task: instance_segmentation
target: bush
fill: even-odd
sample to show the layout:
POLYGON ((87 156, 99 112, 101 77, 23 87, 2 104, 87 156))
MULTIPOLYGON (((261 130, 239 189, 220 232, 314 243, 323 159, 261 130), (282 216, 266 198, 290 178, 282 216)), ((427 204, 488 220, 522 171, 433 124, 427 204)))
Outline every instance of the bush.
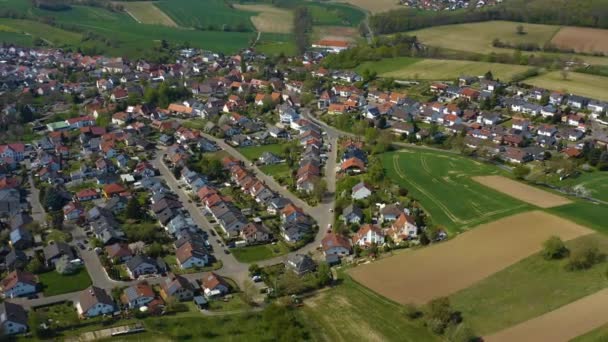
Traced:
POLYGON ((407 318, 411 320, 414 320, 421 317, 423 313, 422 312, 415 304, 409 303, 404 305, 404 313, 407 318))
POLYGON ((543 250, 541 253, 546 260, 551 260, 560 259, 566 257, 569 253, 569 251, 563 242, 560 238, 556 236, 552 236, 547 240, 543 244, 543 250))
POLYGON ((599 251, 598 247, 586 247, 573 253, 572 253, 568 261, 565 266, 566 270, 570 271, 585 270, 590 268, 596 264, 601 262, 605 260, 605 255, 599 251))

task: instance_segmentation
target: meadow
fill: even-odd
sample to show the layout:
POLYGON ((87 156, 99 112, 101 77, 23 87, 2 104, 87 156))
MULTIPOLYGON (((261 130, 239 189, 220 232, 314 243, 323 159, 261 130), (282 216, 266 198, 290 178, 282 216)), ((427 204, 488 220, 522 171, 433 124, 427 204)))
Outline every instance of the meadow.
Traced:
POLYGON ((410 303, 423 304, 435 298, 452 294, 469 287, 503 269, 539 251, 544 241, 554 235, 559 236, 565 241, 593 232, 587 228, 542 211, 532 211, 511 216, 482 225, 473 230, 463 233, 449 241, 414 250, 407 250, 390 257, 356 267, 350 273, 358 282, 383 295, 402 304, 410 303), (424 267, 409 267, 409 265, 424 265, 424 267))
POLYGON ((234 5, 235 8, 240 10, 252 12, 256 13, 256 15, 251 17, 251 20, 257 31, 261 32, 282 33, 288 34, 292 32, 293 28, 293 14, 290 10, 282 9, 268 5, 257 4, 253 5, 249 4, 247 5, 234 5))
POLYGON ((337 341, 341 342, 352 341, 409 341, 413 342, 422 341, 440 341, 439 337, 430 333, 420 322, 408 320, 402 312, 401 306, 379 295, 356 283, 349 276, 342 276, 340 285, 318 293, 312 297, 305 300, 301 313, 306 322, 310 325, 312 333, 312 340, 323 341, 337 341))
MULTIPOLYGON (((586 271, 567 271, 564 267, 565 260, 546 260, 539 254, 534 254, 484 279, 465 289, 450 296, 451 302, 455 308, 461 311, 466 320, 476 332, 484 335, 496 332, 538 316, 605 288, 607 284, 605 277, 605 264, 599 264, 586 271)), ((574 251, 588 245, 595 245, 604 253, 608 252, 608 237, 602 234, 594 233, 565 242, 569 249, 574 251)), ((542 247, 539 242, 538 248, 542 247)))
POLYGON ((598 76, 572 72, 568 73, 566 78, 563 77, 562 73, 558 71, 554 71, 532 78, 525 80, 524 82, 531 85, 557 91, 562 91, 605 101, 608 100, 608 92, 605 90, 608 89, 608 77, 598 76))
POLYGON ((225 26, 229 26, 232 28, 239 26, 250 30, 254 29, 253 25, 250 20, 251 17, 254 13, 229 6, 224 0, 165 0, 157 3, 156 6, 164 12, 180 26, 185 27, 196 27, 207 28, 212 25, 217 29, 221 29, 225 26))
POLYGON ((589 196, 603 201, 608 202, 608 172, 595 171, 593 172, 583 172, 577 176, 569 177, 560 181, 558 175, 546 175, 551 177, 547 180, 550 184, 564 188, 577 189, 584 192, 586 196, 589 196))
POLYGON ((346 2, 352 5, 363 9, 372 13, 372 14, 389 11, 390 10, 406 8, 400 4, 396 1, 390 0, 348 0, 344 2, 346 2))
POLYGON ((296 55, 296 50, 295 41, 292 34, 266 33, 262 33, 260 39, 255 46, 255 50, 270 56, 283 54, 286 55, 296 55))
POLYGON ((120 3, 130 15, 137 21, 141 23, 148 24, 155 24, 169 26, 174 27, 178 25, 153 3, 144 1, 134 1, 132 2, 126 2, 120 3))
POLYGON ((605 234, 608 234, 608 224, 606 224, 606 213, 608 213, 608 205, 604 204, 597 204, 583 200, 576 200, 574 203, 548 209, 549 212, 569 219, 583 225, 587 226, 605 234))
POLYGON ((459 155, 420 149, 406 149, 401 151, 384 154, 382 158, 383 165, 392 181, 408 190, 411 197, 416 198, 430 216, 433 223, 444 226, 452 233, 459 231, 531 208, 529 205, 477 183, 471 177, 483 175, 502 174, 497 167, 468 159, 459 155))
POLYGON ((283 152, 284 144, 270 144, 266 145, 254 146, 238 148, 239 152, 248 159, 252 161, 256 161, 264 152, 269 152, 274 154, 278 156, 283 156, 283 152))

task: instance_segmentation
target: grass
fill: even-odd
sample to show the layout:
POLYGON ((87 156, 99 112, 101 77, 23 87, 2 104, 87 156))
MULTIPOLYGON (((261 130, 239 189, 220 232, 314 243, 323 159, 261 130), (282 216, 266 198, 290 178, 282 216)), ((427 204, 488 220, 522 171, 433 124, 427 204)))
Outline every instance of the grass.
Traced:
POLYGON ((608 342, 608 324, 606 324, 572 340, 569 342, 608 342))
POLYGON ((312 327, 312 340, 337 341, 439 341, 440 339, 431 333, 419 323, 408 320, 402 310, 401 306, 367 289, 353 281, 350 277, 345 277, 341 284, 333 288, 323 291, 311 298, 304 301, 305 305, 302 310, 303 315, 312 327))
POLYGON ((59 230, 54 229, 49 232, 49 234, 44 239, 48 242, 47 243, 51 241, 58 242, 67 242, 71 240, 70 236, 66 233, 59 230))
POLYGON ((158 2, 156 5, 179 25, 183 27, 199 27, 206 28, 210 25, 215 26, 218 30, 224 26, 228 26, 235 28, 239 25, 248 29, 253 30, 253 26, 250 20, 253 12, 232 8, 224 0, 168 0, 158 2))
POLYGON ((356 68, 357 72, 361 73, 366 70, 374 71, 379 74, 383 74, 405 68, 422 60, 418 58, 406 57, 396 57, 394 58, 387 58, 380 61, 366 62, 363 63, 356 68))
POLYGON ((237 248, 233 248, 230 250, 233 255, 239 262, 246 263, 252 263, 260 261, 287 254, 289 250, 283 242, 280 242, 275 245, 270 244, 251 246, 237 248))
MULTIPOLYGON (((569 272, 564 269, 564 261, 547 261, 539 255, 535 254, 505 269, 450 297, 453 307, 461 311, 465 320, 470 324, 475 332, 479 334, 488 334, 527 320, 553 310, 606 287, 605 264, 599 264, 586 271, 569 272)), ((608 238, 600 234, 591 234, 566 242, 571 251, 593 243, 604 252, 608 252, 608 238)))
POLYGON ((293 29, 293 13, 288 10, 278 8, 270 5, 256 4, 249 4, 245 5, 234 5, 234 7, 240 10, 256 13, 257 15, 251 17, 251 20, 257 31, 262 32, 287 33, 291 33, 293 29))
POLYGON ((579 224, 587 226, 600 232, 608 235, 608 225, 606 225, 606 214, 608 211, 608 205, 600 204, 596 204, 583 200, 578 200, 573 203, 548 209, 549 212, 566 218, 579 224))
POLYGON ((125 9, 131 15, 139 22, 146 24, 155 24, 168 26, 173 27, 178 26, 175 22, 157 7, 154 3, 142 1, 143 2, 132 1, 134 2, 125 2, 121 4, 125 9))
POLYGON ((563 180, 559 181, 559 175, 555 174, 547 175, 546 181, 553 185, 558 186, 563 188, 574 189, 576 188, 583 189, 586 195, 600 200, 608 202, 608 172, 595 171, 591 172, 583 172, 577 176, 567 178, 563 180))
POLYGON ((225 312, 245 310, 251 308, 242 298, 239 294, 234 294, 230 296, 232 297, 226 299, 226 301, 219 299, 209 301, 208 309, 211 311, 220 312, 225 312))
POLYGON ((562 91, 601 100, 608 100, 608 94, 605 90, 608 89, 608 77, 597 76, 588 74, 569 72, 566 79, 563 78, 562 73, 558 71, 554 71, 526 80, 525 83, 535 86, 553 90, 562 91))
POLYGON ((492 71, 494 77, 504 80, 509 80, 516 75, 524 72, 530 68, 519 65, 457 60, 433 59, 426 59, 415 62, 407 59, 404 67, 398 67, 399 63, 388 62, 396 68, 390 71, 387 66, 378 66, 387 63, 387 60, 368 64, 365 66, 370 69, 380 68, 387 71, 378 74, 387 77, 392 77, 398 79, 446 80, 450 80, 458 77, 462 75, 478 76, 483 75, 488 71, 492 71))
POLYGON ((33 37, 29 35, 23 33, 15 32, 4 31, 0 30, 0 43, 10 44, 14 44, 19 46, 28 47, 32 47, 34 43, 33 42, 33 37))
POLYGON ((459 231, 531 208, 529 205, 477 183, 470 178, 479 175, 501 174, 502 172, 495 166, 474 161, 458 155, 434 151, 427 151, 420 149, 407 149, 400 152, 395 152, 382 155, 382 161, 388 176, 397 184, 408 189, 410 197, 416 198, 430 215, 433 222, 444 226, 452 232, 459 231))
POLYGON ((283 151, 284 145, 282 144, 270 144, 266 145, 254 146, 239 148, 238 151, 250 161, 255 161, 265 152, 269 152, 274 154, 280 157, 283 155, 283 151))
POLYGON ((79 33, 72 32, 54 27, 49 25, 29 20, 16 19, 0 18, 0 31, 6 34, 6 33, 19 34, 18 39, 24 39, 20 36, 26 35, 32 37, 38 37, 51 44, 57 46, 72 45, 80 42, 81 36, 79 33))
POLYGON ((283 54, 284 55, 296 55, 296 48, 294 39, 293 35, 289 34, 269 33, 262 33, 260 39, 256 45, 255 48, 257 51, 265 54, 270 56, 283 54))
POLYGON ((51 329, 60 329, 68 327, 79 323, 79 320, 77 312, 72 302, 61 302, 56 304, 48 306, 41 307, 35 310, 46 317, 51 323, 51 329))
POLYGON ((505 49, 492 47, 492 41, 497 38, 504 42, 513 45, 523 43, 535 43, 541 46, 552 39, 552 37, 560 30, 559 26, 522 23, 503 21, 488 21, 486 22, 450 25, 440 26, 408 32, 408 34, 417 36, 422 43, 432 46, 442 47, 455 50, 464 50, 477 53, 505 52, 505 49), (518 25, 522 25, 527 33, 522 35, 517 33, 516 29, 518 25))
POLYGON ((70 275, 62 275, 54 271, 48 272, 38 275, 40 283, 43 285, 43 292, 46 297, 83 290, 90 286, 92 283, 86 268, 80 268, 77 273, 70 275))

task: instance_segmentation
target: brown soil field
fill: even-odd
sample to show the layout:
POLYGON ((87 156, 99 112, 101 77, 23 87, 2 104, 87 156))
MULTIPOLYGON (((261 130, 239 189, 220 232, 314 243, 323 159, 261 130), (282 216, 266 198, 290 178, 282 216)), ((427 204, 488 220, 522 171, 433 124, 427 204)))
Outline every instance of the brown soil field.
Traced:
POLYGON ((540 250, 543 242, 551 236, 555 235, 567 240, 591 233, 590 229, 550 214, 538 210, 507 217, 478 227, 449 241, 413 251, 406 251, 394 256, 354 268, 351 273, 355 280, 386 297, 402 304, 409 303, 423 304, 436 297, 445 296, 465 288, 482 279, 540 250))
POLYGON ((278 33, 291 33, 293 28, 293 14, 291 11, 282 9, 269 5, 256 4, 254 5, 250 4, 246 5, 239 4, 235 4, 234 7, 238 9, 255 12, 259 12, 258 15, 251 17, 251 20, 256 29, 261 32, 278 33))
POLYGON ((359 33, 357 29, 351 27, 331 26, 315 26, 313 29, 313 40, 333 40, 354 42, 359 37, 359 33))
POLYGON ((484 337, 484 341, 499 342, 506 341, 551 341, 553 342, 568 341, 603 325, 608 321, 608 288, 578 300, 555 310, 521 323, 486 337, 484 337))
POLYGON ((173 27, 177 27, 177 24, 165 13, 157 7, 155 6, 153 2, 147 2, 144 1, 140 2, 115 2, 115 4, 119 4, 124 7, 126 12, 138 22, 145 24, 154 24, 168 26, 173 27))
POLYGON ((552 39, 550 42, 561 48, 573 49, 577 52, 585 52, 590 53, 597 52, 608 53, 608 30, 602 29, 575 27, 564 27, 558 31, 556 35, 552 39))
POLYGON ((525 184, 502 176, 479 176, 477 177, 473 177, 472 179, 483 185, 506 194, 520 200, 542 208, 549 208, 563 205, 571 203, 569 199, 525 184))

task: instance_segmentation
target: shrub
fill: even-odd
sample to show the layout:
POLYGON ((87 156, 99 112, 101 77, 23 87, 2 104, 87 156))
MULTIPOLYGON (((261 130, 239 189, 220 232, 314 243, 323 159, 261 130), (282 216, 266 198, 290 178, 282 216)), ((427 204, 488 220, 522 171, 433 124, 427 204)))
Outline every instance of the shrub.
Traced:
POLYGON ((567 270, 572 271, 583 270, 588 269, 605 259, 605 255, 599 251, 598 247, 586 247, 573 253, 572 253, 568 261, 565 266, 567 270))
POLYGON ((412 303, 409 303, 404 305, 404 313, 407 318, 411 320, 414 320, 421 317, 423 313, 422 312, 416 305, 412 303))
POLYGON ((566 257, 569 253, 569 251, 563 242, 560 238, 556 236, 552 236, 547 240, 543 244, 543 249, 542 254, 545 259, 550 260, 560 259, 566 257))

